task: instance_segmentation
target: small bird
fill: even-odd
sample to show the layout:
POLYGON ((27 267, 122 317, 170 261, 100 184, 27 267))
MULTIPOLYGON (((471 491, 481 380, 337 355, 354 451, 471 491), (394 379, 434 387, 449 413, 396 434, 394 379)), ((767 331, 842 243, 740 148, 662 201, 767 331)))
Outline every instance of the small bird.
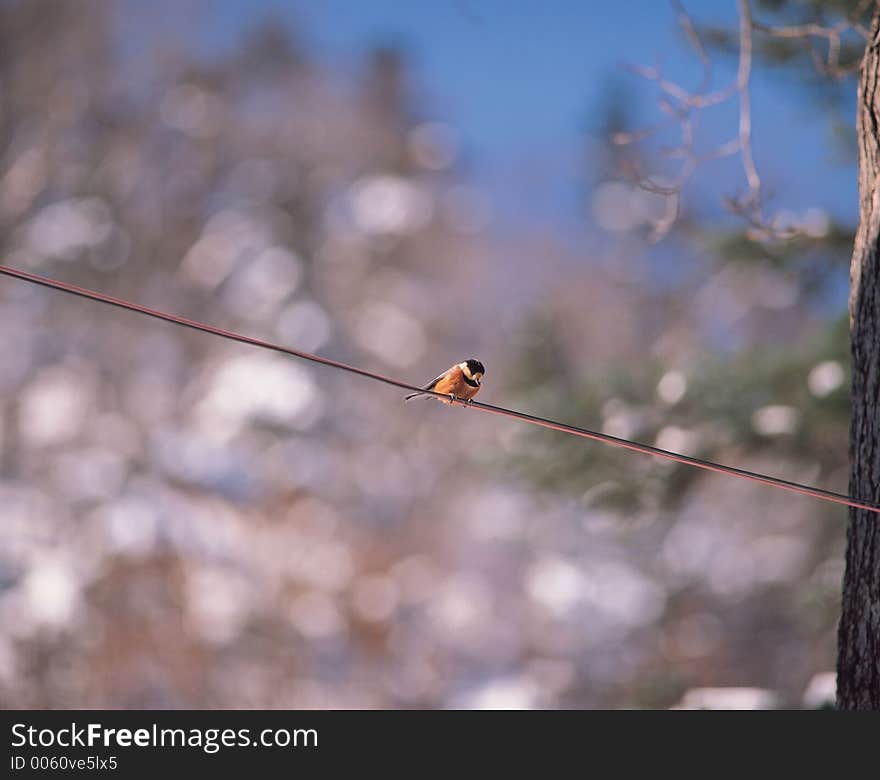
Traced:
MULTIPOLYGON (((449 396, 451 400, 437 399, 447 404, 452 404, 456 399, 460 400, 469 401, 478 393, 481 385, 481 380, 485 372, 484 365, 479 361, 472 358, 451 367, 424 387, 422 391, 431 391, 449 396)), ((405 397, 405 402, 425 394, 424 392, 416 392, 405 397)))

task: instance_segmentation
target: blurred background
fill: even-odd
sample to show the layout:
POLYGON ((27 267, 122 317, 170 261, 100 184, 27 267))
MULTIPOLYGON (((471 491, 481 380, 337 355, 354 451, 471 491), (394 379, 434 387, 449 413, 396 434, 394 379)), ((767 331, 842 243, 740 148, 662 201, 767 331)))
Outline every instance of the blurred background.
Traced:
MULTIPOLYGON (((456 361, 475 356, 488 367, 481 400, 773 475, 845 492, 848 421, 847 282, 856 200, 853 75, 821 78, 800 42, 757 43, 752 84, 754 149, 769 207, 797 236, 757 240, 723 202, 746 187, 737 156, 702 163, 685 189, 676 225, 656 233, 671 196, 641 189, 621 173, 637 164, 662 176, 675 164, 676 123, 634 144, 613 143, 665 118, 656 83, 621 66, 649 66, 693 87, 704 73, 673 6, 662 3, 395 2, 133 2, 9 0, 0 3, 0 251, 3 263, 421 384, 456 361)), ((832 699, 845 509, 471 411, 425 402, 408 404, 391 388, 0 277, 0 705, 19 708, 818 707, 832 699)), ((736 72, 734 0, 691 0, 719 86, 736 72)), ((736 134, 736 101, 700 113, 694 143, 709 151, 736 134)), ((767 22, 813 19, 822 3, 753 2, 767 22)))

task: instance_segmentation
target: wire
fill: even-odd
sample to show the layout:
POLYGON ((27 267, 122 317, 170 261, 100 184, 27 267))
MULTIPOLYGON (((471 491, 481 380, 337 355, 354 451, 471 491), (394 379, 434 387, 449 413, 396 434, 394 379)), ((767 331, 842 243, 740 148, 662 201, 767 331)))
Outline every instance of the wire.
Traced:
MULTIPOLYGON (((788 491, 880 514, 880 506, 859 500, 850 496, 673 452, 648 445, 501 407, 480 402, 455 399, 455 404, 522 421, 543 427, 683 464, 756 482, 788 491)), ((416 391, 450 401, 449 396, 337 361, 247 336, 153 309, 87 289, 23 271, 0 265, 0 274, 45 287, 113 306, 223 338, 289 355, 365 377, 405 390, 416 391)))

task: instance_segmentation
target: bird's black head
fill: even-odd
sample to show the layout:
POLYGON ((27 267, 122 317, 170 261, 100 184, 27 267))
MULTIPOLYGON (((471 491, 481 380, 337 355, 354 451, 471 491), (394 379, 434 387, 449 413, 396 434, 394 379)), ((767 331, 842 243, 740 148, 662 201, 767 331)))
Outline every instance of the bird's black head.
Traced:
POLYGON ((474 359, 468 359, 466 362, 467 367, 470 372, 472 376, 481 377, 484 375, 485 371, 483 364, 479 361, 474 359))

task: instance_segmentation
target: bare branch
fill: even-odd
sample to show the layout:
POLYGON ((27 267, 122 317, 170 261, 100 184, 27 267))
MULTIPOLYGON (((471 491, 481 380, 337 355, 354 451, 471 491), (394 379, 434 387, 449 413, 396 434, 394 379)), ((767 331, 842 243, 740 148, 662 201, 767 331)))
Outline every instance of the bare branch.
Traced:
POLYGON ((672 0, 673 9, 677 10, 679 25, 703 66, 704 73, 702 84, 696 89, 697 93, 705 92, 711 84, 713 75, 712 63, 700 38, 692 19, 685 9, 680 0, 672 0))
POLYGON ((852 74, 859 68, 857 62, 845 66, 840 63, 841 37, 851 31, 867 41, 868 31, 859 20, 864 14, 872 0, 861 0, 851 14, 835 25, 827 26, 815 23, 787 26, 771 26, 752 20, 752 29, 774 38, 794 40, 802 39, 818 73, 829 77, 840 79, 852 74), (828 54, 823 58, 814 45, 812 38, 823 38, 827 40, 828 54))
POLYGON ((752 128, 751 121, 751 104, 749 87, 752 61, 752 21, 749 0, 738 0, 740 20, 740 51, 737 78, 737 88, 740 96, 739 103, 740 110, 739 123, 739 147, 744 170, 749 187, 748 200, 757 205, 760 195, 761 182, 754 162, 751 141, 752 128))
POLYGON ((690 90, 666 78, 659 67, 629 66, 630 71, 655 84, 659 90, 658 107, 665 120, 643 130, 617 133, 612 140, 616 144, 634 144, 651 137, 673 125, 679 126, 680 142, 660 151, 666 159, 681 161, 671 181, 660 183, 656 178, 641 171, 638 165, 630 165, 625 177, 647 191, 667 197, 667 212, 654 223, 652 237, 660 239, 673 227, 681 207, 681 192, 700 165, 708 161, 739 154, 746 183, 746 192, 724 201, 728 209, 746 222, 753 237, 764 239, 786 239, 804 235, 799 229, 783 223, 779 216, 765 216, 762 204, 762 181, 754 158, 751 94, 751 76, 754 57, 754 33, 758 33, 776 38, 802 41, 817 70, 824 75, 839 79, 845 77, 858 67, 857 63, 841 65, 840 58, 844 35, 866 36, 866 31, 860 21, 872 0, 861 0, 849 16, 833 25, 824 26, 818 22, 780 27, 770 26, 754 20, 749 0, 737 0, 739 23, 738 59, 736 75, 730 84, 712 91, 712 63, 695 24, 680 0, 671 0, 679 25, 703 67, 703 77, 698 89, 690 90), (738 102, 738 122, 737 137, 710 150, 698 153, 695 148, 695 112, 730 101, 735 95, 738 102), (820 48, 816 44, 828 42, 820 48))

